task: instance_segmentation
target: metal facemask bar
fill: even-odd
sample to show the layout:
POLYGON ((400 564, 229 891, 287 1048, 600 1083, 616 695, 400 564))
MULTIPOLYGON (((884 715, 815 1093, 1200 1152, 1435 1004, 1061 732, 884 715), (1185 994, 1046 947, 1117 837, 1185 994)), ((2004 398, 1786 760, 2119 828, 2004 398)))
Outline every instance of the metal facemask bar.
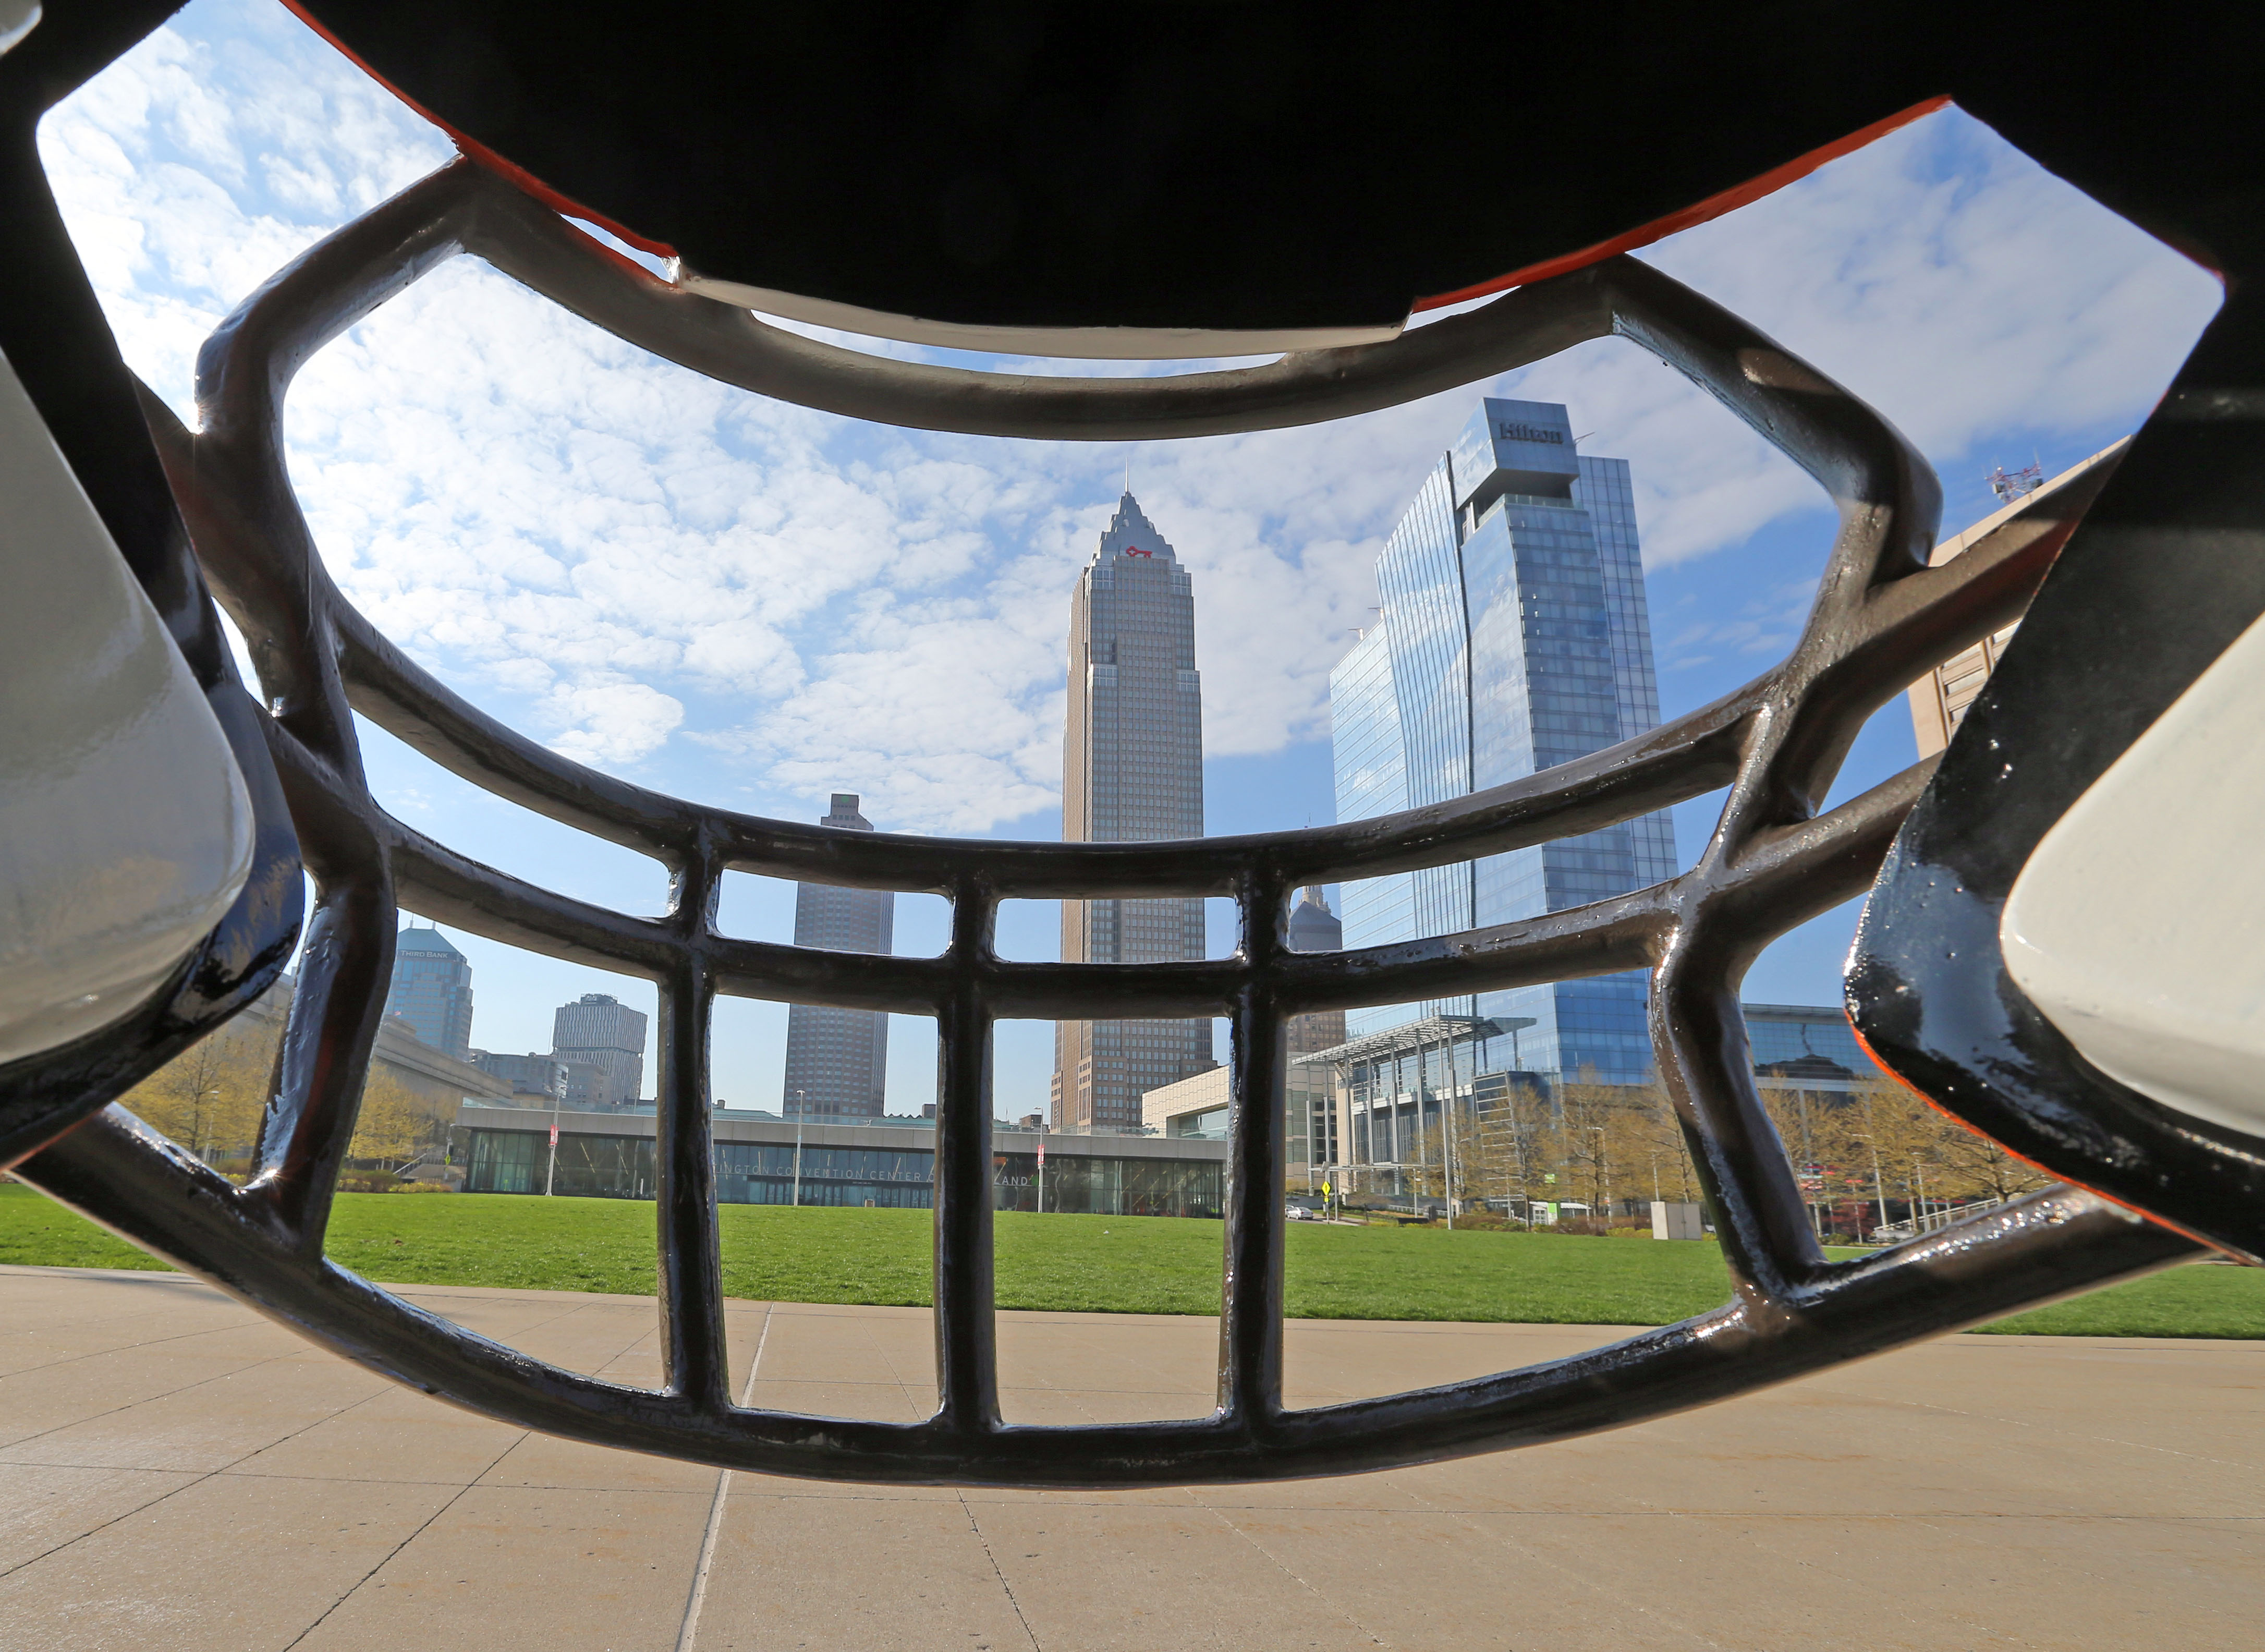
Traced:
POLYGON ((200 356, 195 433, 145 391, 144 406, 206 576, 252 649, 269 712, 262 726, 317 895, 251 1180, 240 1189, 114 1105, 21 1166, 23 1179, 352 1359, 479 1412, 570 1437, 738 1468, 841 1480, 1096 1487, 1273 1478, 1366 1470, 1567 1437, 1702 1403, 2183 1258, 2193 1244, 2091 1195, 2062 1186, 1857 1262, 1827 1261, 1754 1083, 1737 987, 1771 939, 1865 891, 1933 767, 1924 762, 1828 812, 1818 808, 1863 719, 1940 660, 2014 620, 2103 479, 2106 467, 2006 521, 1952 563, 1929 569, 1940 491, 1923 458, 1872 409, 1736 317, 1638 261, 1613 258, 1380 344, 1300 354, 1250 369, 1114 381, 1005 376, 880 360, 807 339, 652 277, 491 174, 458 162, 406 190, 288 265, 217 330, 200 356), (733 814, 659 795, 567 761, 481 713, 406 659, 342 598, 323 568, 286 474, 282 407, 294 375, 323 345, 458 253, 474 254, 618 337, 731 384, 863 419, 984 434, 1113 440, 1269 429, 1387 406, 1619 335, 1681 370, 1799 464, 1833 498, 1840 522, 1811 615, 1790 655, 1745 688, 1636 739, 1449 804, 1334 827, 1176 843, 1002 843, 831 831, 733 814), (1305 1011, 1459 995, 1646 968, 1655 1057, 1713 1205, 1736 1295, 1716 1312, 1562 1361, 1389 1397, 1290 1411, 1282 1397, 1285 1022, 1305 1011), (547 1365, 428 1314, 324 1259, 324 1236, 387 990, 399 905, 501 942, 654 981, 659 991, 659 1282, 666 1385, 637 1390, 547 1365), (1198 1420, 1060 1428, 1002 1424, 993 1330, 990 1040, 996 1018, 1220 1017, 1231 1019, 1233 1117, 1216 1410, 1198 1420), (935 1016, 940 1063, 934 1200, 937 1413, 905 1425, 739 1408, 728 1395, 707 1066, 717 993, 935 1016), (1595 904, 1459 935, 1329 955, 1288 951, 1285 914, 1296 886, 1437 867, 1587 833, 1728 787, 1721 821, 1689 872, 1595 904), (370 796, 357 748, 355 712, 495 795, 665 862, 673 877, 666 915, 636 918, 561 896, 464 858, 390 816, 370 796), (725 870, 948 897, 952 939, 937 958, 856 956, 741 940, 717 932, 718 885, 725 870), (992 944, 1001 899, 1231 898, 1241 945, 1223 960, 1132 965, 1006 961, 992 944))

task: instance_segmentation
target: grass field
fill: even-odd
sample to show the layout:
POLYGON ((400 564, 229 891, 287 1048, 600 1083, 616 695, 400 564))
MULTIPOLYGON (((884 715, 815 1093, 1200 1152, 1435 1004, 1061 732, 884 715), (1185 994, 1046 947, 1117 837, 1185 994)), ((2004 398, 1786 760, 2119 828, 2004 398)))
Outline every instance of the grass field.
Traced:
MULTIPOLYGON (((1718 1250, 1707 1243, 1295 1224, 1289 1228, 1285 1275, 1288 1313, 1298 1318, 1661 1324, 1711 1309, 1729 1295, 1718 1250)), ((473 1195, 340 1195, 329 1236, 329 1254, 340 1263, 377 1280, 651 1294, 654 1283, 653 1205, 640 1202, 473 1195)), ((1218 1311, 1220 1225, 1205 1220, 999 1213, 996 1221, 997 1304, 1005 1308, 1204 1314, 1218 1311)), ((738 1299, 920 1306, 929 1302, 929 1215, 924 1212, 725 1205, 720 1212, 725 1292, 738 1299)), ((1989 1329, 2033 1334, 2265 1338, 2265 1270, 2191 1265, 2005 1321, 1989 1329)), ((164 1265, 20 1185, 0 1186, 0 1263, 157 1270, 164 1265)))

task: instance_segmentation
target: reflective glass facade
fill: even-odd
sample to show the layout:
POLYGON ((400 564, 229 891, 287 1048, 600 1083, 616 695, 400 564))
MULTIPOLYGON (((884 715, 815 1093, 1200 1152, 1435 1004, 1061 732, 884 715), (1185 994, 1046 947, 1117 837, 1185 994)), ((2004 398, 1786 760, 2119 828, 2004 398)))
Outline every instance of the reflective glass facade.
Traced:
MULTIPOLYGON (((932 1204, 933 1153, 929 1152, 856 1148, 805 1144, 800 1150, 801 1202, 806 1205, 861 1206, 869 1204, 880 1208, 929 1208, 932 1204)), ((715 1145, 718 1197, 723 1203, 791 1204, 795 1191, 797 1148, 793 1143, 720 1142, 715 1145)))
POLYGON ((424 1044, 462 1060, 469 1060, 473 1008, 470 966, 462 955, 435 929, 410 927, 397 935, 393 971, 384 1015, 404 1018, 424 1044))
MULTIPOLYGON (((1387 631, 1381 623, 1368 630, 1333 671, 1330 688, 1333 759, 1337 818, 1341 820, 1380 817, 1407 810, 1406 758, 1387 631)), ((1416 935, 1413 878, 1404 874, 1345 883, 1341 889, 1343 943, 1358 946, 1416 935)), ((1407 1005, 1355 1009, 1347 1014, 1348 1036, 1362 1036, 1410 1017, 1407 1005)))
POLYGON ((546 1132, 473 1131, 465 1191, 542 1194, 547 1190, 559 1197, 650 1198, 655 1197, 654 1141, 651 1137, 596 1136, 561 1132, 554 1169, 546 1132))
MULTIPOLYGON (((1625 460, 1580 455, 1573 498, 1587 513, 1595 533, 1613 651, 1615 696, 1623 738, 1650 730, 1659 722, 1657 686, 1629 467, 1625 460)), ((1637 887, 1646 887, 1674 876, 1678 870, 1671 816, 1664 810, 1628 823, 1637 887)))
MULTIPOLYGON (((1625 462, 1578 455, 1562 406, 1488 398, 1427 477, 1389 539, 1377 570, 1382 615, 1331 677, 1339 819, 1368 818, 1481 791, 1591 753, 1657 724, 1657 698, 1629 472, 1625 462)), ((1483 927, 1581 905, 1657 882, 1676 870, 1671 823, 1665 811, 1582 836, 1455 867, 1347 884, 1344 892, 1346 945, 1358 947, 1483 927)), ((1348 1017, 1356 1036, 1431 1013, 1528 1018, 1533 1025, 1480 1050, 1480 1071, 1534 1070, 1565 1081, 1642 1083, 1651 1071, 1641 973, 1429 1003, 1366 1009, 1348 1017)))
POLYGON ((1836 1008, 1747 1003, 1742 1007, 1757 1075, 1802 1088, 1842 1088, 1885 1077, 1860 1044, 1844 1011, 1836 1008))
MULTIPOLYGON (((543 1194, 547 1185, 556 1196, 649 1199, 654 1197, 654 1144, 652 1137, 561 1132, 553 1171, 547 1127, 534 1131, 472 1128, 465 1192, 543 1194)), ((1096 1214, 1220 1217, 1223 1210, 1225 1160, 1067 1153, 1055 1142, 1044 1167, 1043 1194, 1045 1211, 1096 1214)), ((933 1152, 927 1149, 805 1143, 800 1146, 799 1193, 802 1205, 929 1209, 933 1204, 933 1152)), ((797 1145, 785 1141, 715 1143, 717 1197, 722 1203, 789 1204, 797 1191, 797 1145)), ((996 1208, 1036 1211, 1042 1193, 1035 1138, 1009 1138, 1007 1148, 993 1155, 996 1208)))
POLYGON ((1051 1212, 1220 1218, 1223 1215, 1224 1162, 1086 1157, 1049 1153, 1041 1183, 1036 1153, 994 1153, 994 1182, 996 1209, 1031 1211, 1043 1210, 1051 1212))

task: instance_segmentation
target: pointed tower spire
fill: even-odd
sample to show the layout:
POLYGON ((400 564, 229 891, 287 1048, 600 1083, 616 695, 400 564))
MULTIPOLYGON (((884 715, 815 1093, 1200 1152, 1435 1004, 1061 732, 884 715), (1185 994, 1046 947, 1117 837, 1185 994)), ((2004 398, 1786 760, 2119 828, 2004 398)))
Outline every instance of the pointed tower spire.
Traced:
POLYGON ((1123 496, 1108 528, 1102 534, 1096 552, 1096 562, 1124 556, 1144 557, 1169 563, 1176 560, 1173 549, 1152 523, 1129 490, 1123 496))

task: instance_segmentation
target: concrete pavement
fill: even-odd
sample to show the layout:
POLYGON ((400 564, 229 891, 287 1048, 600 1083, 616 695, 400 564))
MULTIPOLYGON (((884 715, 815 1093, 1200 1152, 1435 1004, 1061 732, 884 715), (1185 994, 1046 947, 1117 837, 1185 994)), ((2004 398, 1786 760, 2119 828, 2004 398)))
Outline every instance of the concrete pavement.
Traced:
MULTIPOLYGON (((803 1483, 714 1471, 557 1442, 472 1417, 366 1374, 179 1276, 0 1268, 0 1648, 605 1649, 955 1648, 958 1652, 1175 1648, 2248 1648, 2265 1644, 2265 1344, 1957 1336, 1721 1406, 1578 1442, 1409 1471, 1283 1486, 1096 1494, 886 1489, 803 1483)), ((1207 1408, 1213 1331, 1207 1320, 1009 1313, 1000 1325, 1007 1414, 1033 1423, 1198 1414, 1207 1408)), ((760 1404, 911 1419, 931 1401, 924 1311, 733 1303, 736 1372, 760 1404)), ((1392 1389, 1554 1357, 1612 1338, 1610 1328, 1300 1322, 1288 1334, 1293 1402, 1392 1389)), ((406 1286, 419 1304, 556 1362, 637 1382, 657 1379, 652 1302, 645 1299, 406 1286)))

